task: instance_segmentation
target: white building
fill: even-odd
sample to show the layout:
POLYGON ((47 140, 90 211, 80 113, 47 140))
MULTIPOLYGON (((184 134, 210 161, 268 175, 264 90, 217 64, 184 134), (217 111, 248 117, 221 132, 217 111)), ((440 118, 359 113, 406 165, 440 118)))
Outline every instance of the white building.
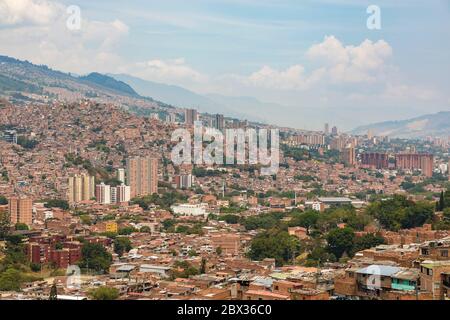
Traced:
POLYGON ((169 123, 174 123, 178 122, 176 120, 176 114, 174 113, 169 113, 166 117, 166 122, 169 123))
POLYGON ((116 199, 116 203, 120 203, 129 202, 131 199, 131 187, 124 184, 121 185, 116 187, 116 195, 117 193, 116 199))
POLYGON ((98 203, 103 204, 111 204, 111 187, 108 185, 103 184, 105 183, 101 183, 101 184, 96 186, 96 199, 98 203))
POLYGON ((208 216, 209 212, 208 214, 206 210, 208 206, 208 205, 204 203, 200 204, 185 204, 175 205, 171 207, 175 215, 176 214, 188 216, 208 216))
POLYGON ((115 187, 111 187, 111 203, 113 204, 117 203, 117 188, 115 187))
POLYGON ((121 183, 125 183, 125 170, 124 168, 121 168, 117 169, 117 180, 121 182, 121 183))
POLYGON ((131 199, 131 190, 130 186, 126 186, 125 184, 121 184, 120 186, 110 188, 110 203, 114 204, 118 203, 122 203, 129 202, 131 199))

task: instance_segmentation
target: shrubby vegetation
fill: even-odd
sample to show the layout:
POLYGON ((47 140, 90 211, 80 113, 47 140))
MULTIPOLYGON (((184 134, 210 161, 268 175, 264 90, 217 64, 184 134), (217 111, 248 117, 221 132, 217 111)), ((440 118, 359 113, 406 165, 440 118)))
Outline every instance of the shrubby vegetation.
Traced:
POLYGON ((6 197, 1 195, 0 196, 0 205, 7 205, 8 203, 8 201, 6 197))
POLYGON ((263 214, 256 216, 249 217, 243 220, 243 224, 246 230, 269 229, 276 227, 281 225, 281 219, 285 217, 285 213, 266 213, 268 214, 263 214))
POLYGON ((96 300, 115 300, 119 298, 119 292, 116 288, 103 286, 105 287, 101 287, 94 289, 92 289, 89 293, 90 298, 96 300))
POLYGON ((178 278, 188 278, 192 276, 200 274, 200 271, 196 268, 191 265, 188 261, 182 260, 184 261, 176 261, 173 266, 171 278, 173 279, 178 278))
POLYGON ((26 149, 34 149, 39 143, 38 141, 33 139, 29 139, 25 137, 21 136, 20 135, 17 139, 17 144, 26 149))
POLYGON ((162 222, 162 228, 165 232, 174 233, 181 233, 190 235, 191 234, 197 234, 201 235, 203 234, 203 230, 202 229, 205 225, 204 223, 196 222, 189 225, 185 224, 186 223, 180 224, 178 224, 177 220, 173 219, 168 219, 162 222))
POLYGON ((148 196, 137 198, 132 199, 131 202, 133 204, 137 204, 145 210, 148 210, 152 204, 157 205, 165 209, 169 209, 170 207, 178 202, 185 202, 188 198, 184 195, 175 191, 170 191, 172 192, 167 192, 161 195, 155 194, 148 196))
POLYGON ((132 245, 130 240, 128 238, 122 237, 116 237, 114 241, 114 252, 120 256, 121 256, 125 253, 130 251, 132 249, 132 245))
POLYGON ((41 279, 40 277, 36 277, 27 273, 33 271, 24 252, 24 247, 22 243, 22 237, 18 236, 6 236, 6 247, 3 251, 4 258, 0 262, 0 291, 19 291, 21 287, 24 283, 36 281, 41 279))
POLYGON ((222 221, 224 221, 229 224, 235 224, 239 223, 240 219, 241 218, 237 215, 229 214, 225 215, 222 216, 218 217, 217 216, 217 220, 222 221))
POLYGON ((370 204, 366 211, 370 215, 378 220, 383 227, 388 230, 397 231, 401 229, 408 229, 421 226, 425 223, 429 223, 432 222, 434 215, 434 205, 427 202, 414 202, 401 195, 395 195, 392 199, 388 199, 383 201, 377 201, 370 204))
POLYGON ((59 208, 64 210, 68 210, 69 208, 69 204, 66 200, 56 199, 51 199, 47 200, 43 200, 45 201, 45 207, 48 208, 59 208))

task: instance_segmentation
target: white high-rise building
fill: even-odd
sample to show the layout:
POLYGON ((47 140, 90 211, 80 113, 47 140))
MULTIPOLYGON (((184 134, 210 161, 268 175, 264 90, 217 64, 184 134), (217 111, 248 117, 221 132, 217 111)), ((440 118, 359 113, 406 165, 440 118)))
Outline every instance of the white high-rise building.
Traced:
POLYGON ((96 186, 96 198, 98 203, 103 204, 111 204, 111 187, 103 183, 101 184, 96 186))
POLYGON ((121 183, 125 183, 125 170, 124 168, 121 168, 117 169, 117 175, 116 173, 117 180, 121 182, 121 183))
POLYGON ((111 187, 111 202, 112 204, 116 204, 118 202, 117 199, 117 187, 111 187))
POLYGON ((450 159, 447 165, 447 169, 449 177, 450 177, 450 159))
POLYGON ((169 113, 166 117, 166 122, 169 123, 174 123, 178 122, 176 120, 176 114, 174 113, 169 113))
POLYGON ((115 197, 113 203, 120 203, 129 202, 131 199, 131 190, 130 186, 127 186, 124 184, 121 185, 111 189, 114 189, 115 197))

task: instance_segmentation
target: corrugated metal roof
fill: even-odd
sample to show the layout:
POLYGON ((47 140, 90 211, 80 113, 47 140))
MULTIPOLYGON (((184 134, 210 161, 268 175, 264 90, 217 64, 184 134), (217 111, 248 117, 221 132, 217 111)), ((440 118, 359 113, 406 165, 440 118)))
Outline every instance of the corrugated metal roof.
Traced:
POLYGON ((128 272, 132 271, 137 267, 133 265, 124 265, 116 269, 117 272, 128 272))
POLYGON ((402 270, 401 268, 397 267, 388 266, 380 265, 372 265, 365 268, 359 269, 356 273, 365 274, 375 275, 386 276, 390 276, 402 270))

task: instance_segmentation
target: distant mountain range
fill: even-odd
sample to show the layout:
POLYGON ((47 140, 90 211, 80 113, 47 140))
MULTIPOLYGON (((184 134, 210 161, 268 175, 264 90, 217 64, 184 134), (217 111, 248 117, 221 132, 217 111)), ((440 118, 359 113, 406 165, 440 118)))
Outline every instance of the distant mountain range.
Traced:
MULTIPOLYGON (((233 97, 216 94, 202 95, 178 86, 148 81, 124 74, 102 74, 94 72, 84 76, 75 75, 53 70, 46 66, 38 65, 4 56, 0 56, 0 98, 7 98, 12 102, 20 102, 29 101, 45 103, 54 98, 69 101, 78 101, 85 98, 104 103, 113 103, 144 116, 150 113, 184 112, 181 108, 195 108, 201 112, 211 114, 220 113, 230 118, 245 119, 255 122, 314 130, 322 128, 325 122, 338 126, 341 132, 355 125, 355 120, 360 123, 383 120, 390 114, 391 106, 381 106, 375 109, 361 108, 357 104, 344 109, 332 106, 327 107, 305 106, 300 105, 292 106, 264 102, 252 97, 233 97)), ((409 120, 383 122, 361 126, 351 132, 355 134, 366 134, 370 128, 375 134, 397 137, 411 138, 432 136, 450 136, 450 112, 442 112, 437 114, 423 116, 409 120)), ((421 112, 412 108, 404 108, 401 113, 406 117, 421 112)))
POLYGON ((135 110, 140 108, 158 111, 163 111, 173 107, 167 104, 148 97, 141 96, 129 85, 106 75, 95 73, 80 77, 65 73, 53 70, 46 66, 35 65, 27 61, 22 61, 12 58, 4 56, 0 56, 0 96, 6 97, 15 102, 31 101, 44 103, 49 100, 55 98, 68 101, 77 101, 84 98, 90 99, 105 103, 114 103, 127 108, 131 108, 135 110))
MULTIPOLYGON (((75 75, 53 70, 46 66, 33 64, 27 61, 23 61, 0 55, 0 97, 7 97, 14 102, 34 101, 44 103, 50 99, 57 98, 62 100, 75 101, 85 98, 105 103, 114 103, 142 114, 148 114, 145 109, 153 109, 158 112, 176 108, 182 114, 181 108, 196 108, 201 112, 213 114, 220 113, 228 117, 262 122, 264 118, 242 112, 242 105, 247 103, 250 98, 245 98, 241 105, 236 105, 236 99, 232 102, 226 97, 222 97, 218 95, 209 97, 198 94, 181 87, 148 81, 127 75, 102 74, 94 72, 84 76, 75 75)), ((253 104, 263 104, 254 99, 253 104)))
MULTIPOLYGON (((344 107, 337 107, 332 104, 324 107, 302 105, 301 101, 296 106, 289 106, 278 103, 268 102, 263 102, 253 97, 239 96, 226 96, 218 94, 199 94, 179 86, 169 85, 145 80, 124 74, 107 74, 111 77, 128 84, 140 95, 153 97, 153 98, 179 107, 194 108, 206 113, 220 113, 230 117, 251 120, 274 125, 288 126, 293 128, 309 130, 320 130, 326 122, 333 126, 337 125, 340 132, 350 130, 359 123, 370 123, 370 118, 374 122, 383 120, 389 117, 394 117, 392 110, 393 106, 379 106, 375 108, 362 108, 357 104, 344 107)), ((396 107, 395 119, 406 118, 416 114, 420 114, 421 110, 417 108, 407 107, 396 107)), ((408 137, 415 137, 419 134, 427 135, 429 133, 410 130, 398 133, 408 137)), ((389 122, 393 128, 402 121, 389 122)), ((367 133, 365 125, 360 132, 367 133)))
POLYGON ((407 120, 382 122, 359 127, 353 130, 352 133, 360 135, 367 134, 370 129, 374 134, 382 136, 387 136, 401 138, 424 138, 428 136, 450 136, 450 112, 439 112, 439 113, 421 116, 407 120))
POLYGON ((257 121, 267 122, 267 118, 260 116, 261 110, 266 108, 264 103, 249 97, 229 97, 218 95, 201 95, 179 86, 164 84, 145 80, 124 74, 107 74, 111 77, 128 84, 136 90, 140 95, 152 97, 157 100, 162 101, 180 107, 197 109, 202 112, 213 114, 220 113, 229 117, 233 117, 257 121))
POLYGON ((140 97, 133 88, 127 84, 121 81, 119 81, 109 76, 94 72, 86 76, 79 77, 80 80, 89 82, 94 83, 101 86, 105 88, 111 89, 117 92, 136 97, 140 97))

